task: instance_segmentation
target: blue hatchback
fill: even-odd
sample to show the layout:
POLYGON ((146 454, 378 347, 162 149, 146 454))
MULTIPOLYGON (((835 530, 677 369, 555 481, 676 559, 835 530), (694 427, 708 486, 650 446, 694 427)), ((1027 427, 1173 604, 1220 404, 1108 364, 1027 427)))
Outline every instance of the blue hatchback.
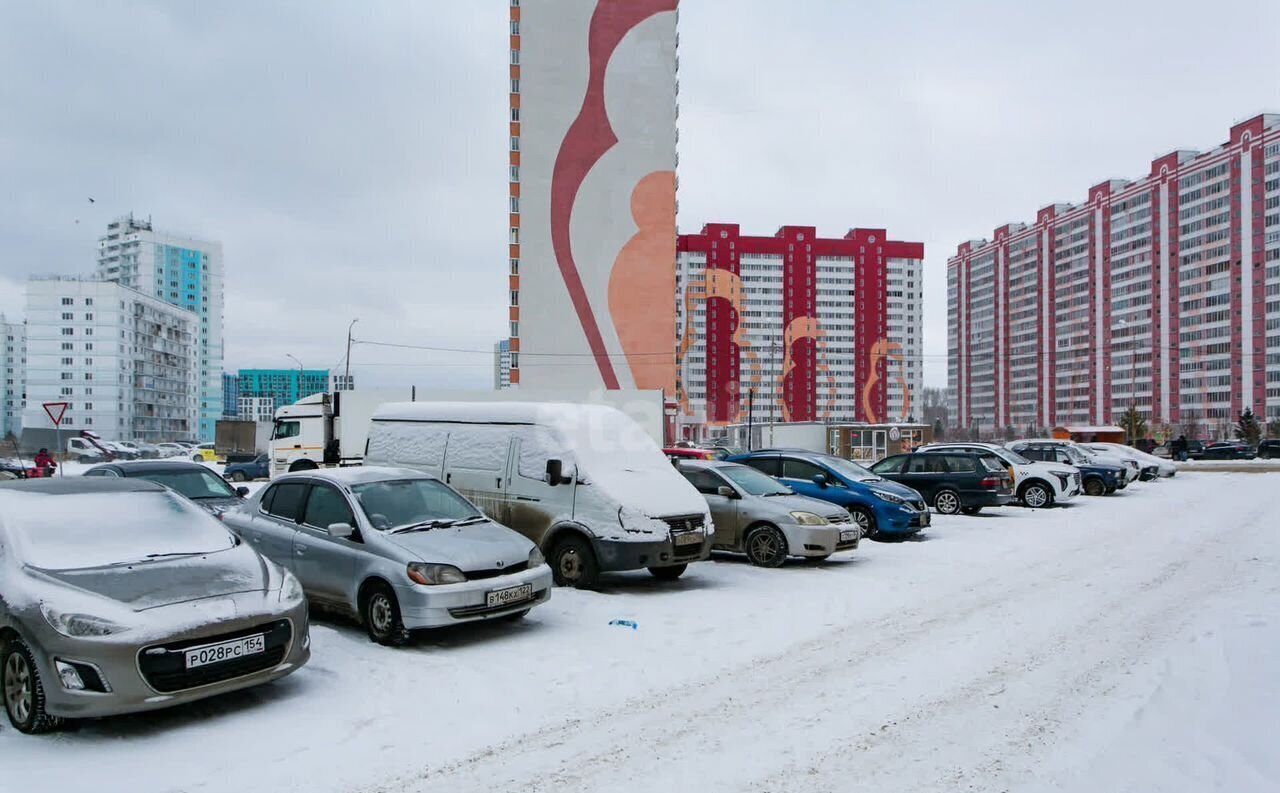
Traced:
POLYGON ((762 449, 745 454, 730 456, 729 460, 751 466, 782 481, 798 493, 830 502, 846 508, 862 528, 864 538, 914 535, 930 523, 930 513, 922 496, 914 489, 882 478, 859 465, 835 456, 799 450, 762 449))

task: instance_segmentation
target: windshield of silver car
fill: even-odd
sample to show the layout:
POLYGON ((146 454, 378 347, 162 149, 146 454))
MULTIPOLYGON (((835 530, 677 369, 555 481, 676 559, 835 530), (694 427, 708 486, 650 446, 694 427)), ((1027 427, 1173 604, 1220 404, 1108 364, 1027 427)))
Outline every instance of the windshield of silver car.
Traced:
POLYGON ((139 563, 216 552, 232 548, 237 542, 222 524, 187 500, 172 493, 156 491, 73 494, 5 493, 0 499, 0 513, 7 528, 16 535, 21 560, 34 567, 50 570, 68 570, 139 563))
POLYGON ((381 481, 356 485, 351 488, 370 523, 374 528, 382 530, 434 521, 458 521, 482 518, 474 506, 441 482, 431 479, 405 479, 381 481))
POLYGON ((795 492, 771 477, 753 468, 742 465, 735 464, 716 468, 716 470, 750 495, 764 496, 777 495, 789 495, 795 492))

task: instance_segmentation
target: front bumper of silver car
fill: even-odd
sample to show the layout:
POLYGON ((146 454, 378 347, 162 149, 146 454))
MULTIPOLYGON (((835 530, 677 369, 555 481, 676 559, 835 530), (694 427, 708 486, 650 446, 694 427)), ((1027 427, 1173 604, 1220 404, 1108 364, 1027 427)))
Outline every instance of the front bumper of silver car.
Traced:
POLYGON ((548 565, 542 564, 513 574, 491 577, 454 584, 428 586, 406 583, 395 587, 402 620, 407 629, 421 629, 498 618, 521 612, 548 601, 551 593, 552 573, 548 565), (513 599, 507 593, 513 591, 517 593, 527 585, 529 595, 513 599), (500 593, 491 601, 489 595, 500 593))

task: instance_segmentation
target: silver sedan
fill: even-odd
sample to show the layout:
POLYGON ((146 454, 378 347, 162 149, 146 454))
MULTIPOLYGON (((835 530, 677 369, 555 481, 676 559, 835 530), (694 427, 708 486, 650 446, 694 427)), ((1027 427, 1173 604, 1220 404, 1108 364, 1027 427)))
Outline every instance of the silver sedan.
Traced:
POLYGON ((478 508, 435 477, 409 470, 371 466, 301 472, 278 477, 234 511, 224 514, 224 521, 265 555, 296 573, 313 605, 350 614, 362 622, 373 642, 394 646, 407 642, 410 630, 498 618, 519 619, 550 597, 552 573, 534 542, 484 516, 478 508))
POLYGON ((789 555, 819 560, 839 551, 856 549, 861 537, 861 530, 847 511, 828 502, 801 496, 771 477, 751 467, 731 462, 688 460, 678 464, 679 470, 707 499, 715 527, 714 549, 744 552, 752 563, 764 567, 778 567, 789 555))
POLYGON ((278 679, 301 667, 310 656, 306 601, 295 578, 251 549, 206 512, 160 485, 145 480, 63 477, 0 484, 0 689, 9 720, 20 732, 37 733, 56 729, 65 718, 95 717, 167 707, 278 679))

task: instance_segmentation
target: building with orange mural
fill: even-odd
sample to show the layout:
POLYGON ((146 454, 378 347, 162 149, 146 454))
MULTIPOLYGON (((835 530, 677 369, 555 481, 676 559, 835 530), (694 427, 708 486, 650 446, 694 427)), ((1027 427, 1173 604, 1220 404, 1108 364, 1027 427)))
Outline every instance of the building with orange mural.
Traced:
POLYGON ((921 388, 922 243, 889 240, 884 229, 853 229, 841 238, 819 238, 814 227, 784 226, 772 237, 744 236, 736 224, 706 224, 699 234, 680 235, 677 245, 677 394, 683 422, 695 436, 699 426, 709 428, 747 421, 748 400, 756 421, 895 422, 919 413, 913 404, 921 388))

